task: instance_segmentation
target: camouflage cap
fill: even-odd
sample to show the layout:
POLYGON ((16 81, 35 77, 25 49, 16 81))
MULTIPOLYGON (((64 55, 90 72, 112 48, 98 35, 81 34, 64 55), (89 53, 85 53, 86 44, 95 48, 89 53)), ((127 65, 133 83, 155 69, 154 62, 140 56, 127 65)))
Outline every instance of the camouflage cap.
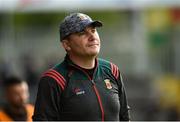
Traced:
POLYGON ((102 25, 103 24, 99 21, 93 21, 88 15, 81 13, 73 13, 68 16, 66 16, 60 25, 59 31, 60 33, 60 40, 62 41, 64 38, 73 33, 80 32, 84 30, 87 26, 91 25, 95 27, 101 27, 102 25))

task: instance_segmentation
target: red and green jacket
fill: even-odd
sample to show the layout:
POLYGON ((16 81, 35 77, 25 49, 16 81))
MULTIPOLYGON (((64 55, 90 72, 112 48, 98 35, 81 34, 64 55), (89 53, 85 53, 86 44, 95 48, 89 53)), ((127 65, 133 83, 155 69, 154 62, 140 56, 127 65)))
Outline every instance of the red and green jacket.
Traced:
POLYGON ((33 120, 71 120, 76 121, 80 120, 87 121, 94 121, 92 120, 99 121, 129 121, 129 110, 126 98, 125 89, 120 72, 117 66, 112 63, 102 59, 96 59, 96 67, 93 74, 93 77, 90 77, 86 71, 76 65, 66 56, 64 61, 62 63, 58 64, 43 74, 40 80, 39 85, 38 92, 35 105, 35 111, 33 116, 33 120))

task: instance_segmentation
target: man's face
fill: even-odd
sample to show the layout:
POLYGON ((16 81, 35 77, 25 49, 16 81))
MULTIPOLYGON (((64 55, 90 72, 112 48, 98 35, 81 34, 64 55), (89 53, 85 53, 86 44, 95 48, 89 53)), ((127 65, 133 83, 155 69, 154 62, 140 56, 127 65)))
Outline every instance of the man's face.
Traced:
POLYGON ((100 50, 100 39, 95 27, 89 26, 90 27, 86 27, 84 31, 76 33, 74 33, 69 36, 67 41, 66 42, 68 46, 68 47, 64 48, 68 51, 68 53, 73 56, 89 57, 93 57, 97 56, 100 50))
POLYGON ((24 82, 20 84, 16 84, 8 87, 6 91, 6 94, 8 102, 12 105, 17 107, 21 107, 22 106, 26 103, 27 103, 29 97, 29 93, 27 83, 24 82))

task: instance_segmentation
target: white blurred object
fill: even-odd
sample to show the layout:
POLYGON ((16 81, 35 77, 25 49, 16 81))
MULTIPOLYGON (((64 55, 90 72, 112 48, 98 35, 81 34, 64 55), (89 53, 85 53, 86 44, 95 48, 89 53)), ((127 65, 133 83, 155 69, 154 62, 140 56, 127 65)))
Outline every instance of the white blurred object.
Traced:
POLYGON ((180 0, 0 0, 0 12, 27 12, 50 11, 57 11, 61 10, 65 11, 78 10, 102 10, 107 9, 111 10, 124 9, 140 9, 150 7, 180 7, 180 0))

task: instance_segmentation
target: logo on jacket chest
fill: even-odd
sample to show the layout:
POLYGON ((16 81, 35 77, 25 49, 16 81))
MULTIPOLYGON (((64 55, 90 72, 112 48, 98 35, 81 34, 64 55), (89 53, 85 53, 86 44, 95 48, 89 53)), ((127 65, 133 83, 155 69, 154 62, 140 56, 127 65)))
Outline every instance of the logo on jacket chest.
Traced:
POLYGON ((76 88, 72 91, 77 95, 85 94, 85 91, 83 89, 79 88, 76 88))
POLYGON ((112 87, 111 83, 109 79, 105 79, 104 81, 106 85, 107 89, 112 89, 112 87))

